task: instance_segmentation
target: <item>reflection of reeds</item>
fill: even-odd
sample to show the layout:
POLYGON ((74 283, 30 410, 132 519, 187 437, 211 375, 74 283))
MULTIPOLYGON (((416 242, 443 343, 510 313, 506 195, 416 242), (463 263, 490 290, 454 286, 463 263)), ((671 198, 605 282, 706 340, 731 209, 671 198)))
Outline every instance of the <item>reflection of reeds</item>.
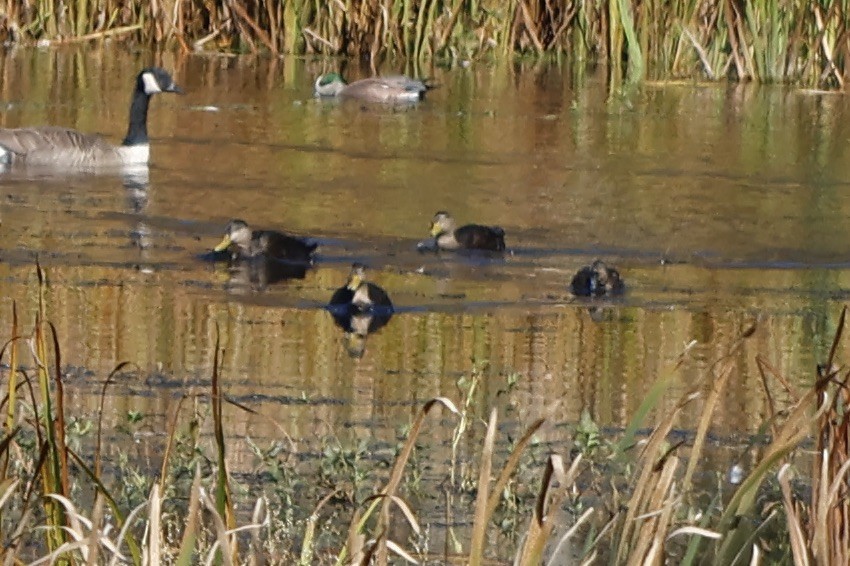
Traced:
MULTIPOLYGON (((764 445, 746 448, 755 455, 750 472, 725 500, 719 492, 697 520, 690 500, 710 423, 734 371, 734 359, 756 328, 750 326, 714 366, 667 411, 658 410, 675 372, 684 367, 685 353, 671 371, 659 376, 619 440, 595 439, 586 455, 577 453, 568 467, 560 454, 549 454, 525 534, 516 552, 516 564, 591 562, 602 556, 617 564, 707 563, 718 564, 746 563, 788 541, 795 563, 847 563, 850 510, 846 478, 850 465, 850 428, 848 384, 850 373, 835 362, 846 319, 842 312, 832 349, 813 387, 798 396, 784 377, 761 357, 758 361, 766 395, 768 380, 779 380, 792 399, 784 410, 768 398, 769 413, 763 429, 772 432, 764 445), (603 515, 588 507, 574 521, 558 524, 562 511, 583 496, 584 483, 576 480, 591 467, 594 458, 610 488, 596 493, 594 499, 611 513, 603 515), (788 475, 803 440, 814 431, 817 450, 810 478, 811 496, 801 496, 792 486, 788 475), (682 442, 668 447, 667 438, 685 407, 704 398, 691 450, 685 451, 682 442), (776 469, 781 500, 761 505, 776 469), (637 432, 653 412, 660 413, 645 441, 637 442, 637 432), (558 529, 561 533, 550 558, 544 555, 558 529), (676 547, 669 540, 685 536, 685 543, 676 547), (572 542, 585 532, 585 542, 572 542)), ((211 382, 212 458, 197 457, 203 450, 197 433, 201 424, 192 420, 188 461, 181 461, 173 448, 178 420, 168 426, 162 476, 146 487, 147 501, 131 510, 120 509, 101 474, 99 431, 92 465, 68 447, 60 365, 60 351, 55 330, 45 319, 43 271, 38 267, 39 295, 34 329, 30 341, 34 371, 17 368, 18 321, 13 309, 12 338, 0 353, 8 352, 13 363, 1 405, 6 415, 0 446, 0 522, 5 563, 21 562, 21 548, 39 548, 47 558, 98 564, 122 557, 135 564, 167 562, 190 565, 201 559, 226 563, 256 563, 267 561, 265 535, 279 544, 281 534, 267 531, 271 510, 260 499, 247 525, 238 528, 228 470, 217 340, 211 382), (88 517, 73 498, 83 484, 94 492, 88 517), (168 469, 193 470, 191 485, 175 482, 168 469), (240 532, 249 531, 250 544, 236 545, 240 532), (25 539, 32 532, 43 533, 43 543, 25 539), (200 462, 215 468, 203 478, 200 462), (23 400, 18 388, 25 386, 30 398, 23 400), (35 438, 29 449, 21 437, 35 438)), ((392 538, 401 524, 420 534, 421 526, 405 496, 404 481, 431 411, 438 406, 462 416, 453 401, 440 396, 429 401, 419 411, 383 483, 384 487, 362 502, 368 509, 353 511, 346 545, 341 542, 337 563, 388 563, 390 552, 409 561, 423 557, 392 538)), ((490 411, 480 455, 468 545, 461 553, 464 564, 484 564, 494 516, 512 476, 520 473, 522 456, 545 422, 536 419, 517 440, 500 469, 496 461, 497 412, 490 411)), ((300 564, 310 564, 315 557, 319 513, 339 491, 333 489, 303 522, 303 536, 287 534, 302 541, 300 564)), ((122 364, 105 380, 103 391, 109 386, 122 364)))
POLYGON ((742 80, 774 81, 791 80, 815 84, 843 85, 846 65, 843 39, 847 35, 850 14, 831 0, 804 0, 712 1, 610 0, 595 3, 574 1, 561 3, 544 0, 473 1, 445 0, 332 0, 327 2, 260 0, 127 1, 109 0, 40 1, 4 0, 3 37, 13 41, 66 41, 128 37, 144 42, 252 52, 342 54, 363 57, 401 56, 419 61, 430 58, 475 58, 490 54, 566 52, 576 61, 596 57, 611 70, 612 77, 641 77, 647 70, 653 77, 680 76, 732 77, 742 80))

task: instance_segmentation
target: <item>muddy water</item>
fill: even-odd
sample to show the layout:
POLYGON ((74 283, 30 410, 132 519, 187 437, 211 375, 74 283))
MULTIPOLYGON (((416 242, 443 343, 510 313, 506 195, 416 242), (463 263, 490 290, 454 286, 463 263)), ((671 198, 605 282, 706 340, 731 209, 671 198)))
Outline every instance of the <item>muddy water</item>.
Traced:
MULTIPOLYGON (((461 401, 458 379, 476 372, 483 380, 471 408, 480 417, 496 406, 511 432, 544 415, 550 421, 543 437, 565 451, 570 428, 584 409, 611 430, 624 426, 656 377, 671 370, 687 344, 694 343, 663 406, 670 407, 753 322, 758 328, 735 357, 733 382, 713 424, 718 439, 754 432, 767 411, 754 358, 760 353, 795 384, 805 385, 825 353, 850 285, 850 165, 847 97, 771 87, 650 83, 636 92, 608 94, 603 81, 554 66, 482 66, 428 71, 440 86, 418 107, 380 108, 319 102, 311 97, 313 76, 333 68, 333 62, 244 58, 133 55, 116 50, 13 52, 0 60, 2 125, 64 124, 122 139, 134 70, 154 60, 171 70, 188 95, 157 97, 151 107, 152 164, 146 176, 10 174, 0 178, 0 329, 10 329, 12 301, 29 322, 35 305, 35 256, 48 273, 47 309, 57 328, 75 410, 94 416, 103 379, 118 362, 130 361, 142 368, 139 377, 120 379, 107 396, 107 418, 119 424, 129 410, 144 413, 152 453, 163 442, 163 423, 184 392, 207 390, 218 328, 224 350, 221 372, 227 394, 279 422, 306 453, 318 452, 326 435, 392 447, 422 402, 440 394, 461 401), (317 263, 303 278, 267 283, 203 259, 231 217, 316 238, 321 245, 317 263), (342 332, 322 307, 356 259, 370 265, 372 278, 387 290, 399 311, 384 328, 366 338, 361 358, 351 357, 342 332), (414 250, 436 209, 450 209, 459 220, 499 224, 506 230, 509 252, 503 260, 420 254, 414 250), (573 270, 598 256, 617 264, 629 287, 623 299, 592 304, 571 298, 565 288, 573 270)), ((281 435, 266 418, 228 408, 229 434, 267 444, 281 435)), ((446 413, 431 424, 439 460, 448 458, 445 446, 454 422, 446 413)), ((252 471, 255 463, 243 443, 234 443, 233 468, 252 471)), ((699 408, 696 404, 679 425, 688 430, 699 408)))

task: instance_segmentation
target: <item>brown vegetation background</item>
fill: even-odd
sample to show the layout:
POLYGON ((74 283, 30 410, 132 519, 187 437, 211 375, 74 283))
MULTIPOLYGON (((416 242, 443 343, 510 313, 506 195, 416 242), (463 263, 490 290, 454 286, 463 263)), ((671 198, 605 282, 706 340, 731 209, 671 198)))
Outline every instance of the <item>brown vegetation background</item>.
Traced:
POLYGON ((592 2, 574 0, 167 0, 0 0, 0 36, 5 43, 45 43, 111 39, 197 50, 343 55, 375 61, 388 56, 418 61, 462 61, 512 55, 555 55, 575 62, 605 65, 614 79, 667 78, 725 79, 799 83, 814 87, 842 88, 847 77, 848 29, 848 0, 673 0, 603 0, 592 2))

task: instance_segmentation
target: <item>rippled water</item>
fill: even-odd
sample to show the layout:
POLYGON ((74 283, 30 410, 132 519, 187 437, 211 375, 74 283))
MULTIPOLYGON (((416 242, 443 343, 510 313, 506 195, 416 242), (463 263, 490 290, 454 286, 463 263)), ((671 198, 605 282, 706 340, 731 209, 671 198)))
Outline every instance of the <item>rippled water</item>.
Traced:
MULTIPOLYGON (((797 385, 810 382, 815 363, 824 358, 850 285, 848 100, 845 96, 754 85, 649 84, 634 92, 608 93, 602 80, 548 64, 425 70, 439 85, 420 106, 394 108, 328 103, 311 98, 313 77, 336 67, 333 61, 201 56, 159 58, 109 50, 14 52, 0 59, 0 122, 5 127, 51 123, 102 133, 117 142, 123 137, 130 88, 136 69, 155 61, 171 70, 187 96, 158 96, 151 106, 152 163, 145 177, 9 174, 0 178, 0 329, 10 328, 12 300, 28 322, 35 307, 35 257, 48 270, 48 314, 57 327, 75 408, 94 415, 103 378, 118 362, 131 361, 143 370, 140 379, 119 381, 107 399, 108 417, 119 423, 128 410, 142 411, 157 432, 183 392, 200 390, 209 383, 217 327, 224 350, 222 372, 226 393, 277 421, 305 447, 318 447, 327 433, 393 444, 418 407, 437 394, 460 400, 459 378, 477 370, 484 381, 472 408, 482 417, 495 405, 512 431, 544 415, 552 425, 542 436, 562 447, 584 408, 604 427, 624 427, 656 377, 671 370, 688 343, 696 341, 663 405, 673 406, 681 392, 732 346, 742 329, 757 322, 757 331, 736 355, 733 382, 712 427, 720 439, 755 430, 766 413, 754 356, 761 354, 797 385), (203 259, 231 217, 316 238, 321 245, 317 263, 304 277, 266 285, 203 259), (350 357, 342 332, 323 308, 354 260, 367 262, 373 280, 387 290, 399 311, 383 329, 367 338, 362 358, 350 357), (450 209, 459 220, 502 225, 510 251, 502 260, 416 253, 415 247, 437 209, 450 209), (573 271, 598 256, 617 264, 629 288, 622 299, 592 303, 571 298, 566 287, 573 271)), ((229 434, 268 440, 279 434, 267 419, 228 409, 229 434)), ((446 438, 454 423, 446 416, 434 425, 437 438, 446 438)), ((235 468, 251 469, 251 455, 236 448, 235 468)), ((689 430, 700 407, 692 407, 678 426, 689 430)))

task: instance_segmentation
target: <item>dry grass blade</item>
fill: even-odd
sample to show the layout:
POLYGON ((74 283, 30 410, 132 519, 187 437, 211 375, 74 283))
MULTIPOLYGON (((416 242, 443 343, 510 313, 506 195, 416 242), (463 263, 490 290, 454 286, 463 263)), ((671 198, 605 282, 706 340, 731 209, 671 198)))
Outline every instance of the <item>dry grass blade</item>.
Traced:
POLYGON ((546 420, 541 417, 529 426, 512 451, 496 482, 494 483, 488 503, 486 513, 487 517, 492 517, 501 499, 501 495, 503 490, 519 463, 519 459, 530 441, 546 420))
POLYGON ((137 563, 141 562, 141 551, 138 543, 132 534, 130 534, 126 527, 129 519, 125 519, 124 514, 115 500, 110 494, 100 477, 94 472, 80 456, 73 451, 69 449, 68 454, 80 469, 96 488, 98 496, 103 496, 108 504, 117 522, 122 528, 122 536, 121 541, 125 541, 133 559, 137 563))
POLYGON ((87 548, 88 558, 86 562, 88 566, 96 566, 99 562, 99 551, 101 542, 110 552, 114 547, 110 542, 102 533, 102 526, 104 515, 104 498, 100 492, 96 492, 95 497, 95 502, 91 522, 91 531, 87 548))
MULTIPOLYGON (((684 408, 698 396, 692 392, 686 392, 680 399, 675 408, 654 428, 641 452, 637 465, 641 470, 635 481, 633 490, 621 529, 617 549, 618 562, 625 563, 641 540, 646 540, 647 535, 646 531, 633 532, 637 525, 637 517, 657 508, 653 503, 653 489, 664 475, 670 456, 669 451, 662 457, 660 469, 656 460, 659 456, 663 445, 678 416, 684 408)), ((667 378, 663 378, 663 382, 667 382, 667 378)))
MULTIPOLYGON (((250 554, 248 562, 248 566, 258 566, 264 562, 262 555, 262 542, 260 538, 260 528, 253 530, 251 536, 250 554)), ((268 508, 268 503, 265 497, 261 497, 257 499, 252 516, 252 523, 260 525, 267 524, 270 520, 268 508)))
POLYGON ((14 493, 21 480, 16 478, 6 478, 0 482, 0 510, 2 510, 7 501, 14 493))
POLYGON ((469 554, 469 566, 479 566, 482 562, 486 539, 487 528, 489 523, 488 506, 493 452, 497 422, 497 412, 495 408, 491 410, 481 455, 472 533, 469 554))
POLYGON ((222 561, 225 566, 234 566, 233 558, 235 555, 234 550, 231 545, 225 521, 218 510, 217 502, 213 501, 207 494, 202 494, 201 499, 213 520, 216 537, 216 541, 209 551, 207 558, 206 563, 210 564, 216 560, 219 555, 222 561), (221 551, 219 554, 219 547, 221 551))
POLYGON ((825 365, 826 368, 832 368, 839 343, 843 334, 846 318, 847 308, 845 305, 842 310, 838 320, 836 332, 832 343, 827 361, 825 365))
POLYGON ((675 503, 675 498, 672 494, 674 475, 680 460, 674 456, 665 460, 657 481, 649 493, 647 513, 642 517, 637 518, 640 522, 628 563, 635 566, 642 565, 661 564, 663 560, 662 546, 667 534, 675 503))
POLYGON ((669 533, 666 540, 668 540, 680 535, 694 535, 717 540, 723 536, 718 532, 703 528, 691 526, 685 526, 676 529, 669 533))
POLYGON ((813 389, 804 395, 802 399, 794 405, 788 417, 772 441, 765 450, 761 459, 733 495, 723 512, 716 528, 724 537, 719 541, 720 547, 716 553, 707 553, 704 562, 708 562, 709 555, 722 563, 730 563, 740 554, 749 550, 752 533, 759 529, 754 529, 739 517, 750 515, 755 504, 758 489, 769 470, 796 448, 809 432, 812 424, 828 407, 829 399, 825 398, 814 415, 809 415, 812 401, 817 398, 817 392, 813 389))
MULTIPOLYGON (((129 534, 129 528, 135 521, 136 517, 148 504, 146 501, 132 510, 124 521, 121 529, 116 538, 118 544, 112 558, 110 559, 109 566, 116 566, 120 560, 127 561, 118 553, 122 541, 128 541, 128 545, 131 541, 135 545, 135 541, 129 534)), ((141 564, 142 561, 140 555, 133 554, 133 564, 141 564)), ((136 546, 130 546, 131 551, 139 552, 136 546)))
POLYGON ((159 480, 161 485, 165 486, 167 479, 167 472, 176 433, 178 428, 177 423, 178 417, 180 416, 183 404, 187 397, 183 396, 179 400, 175 408, 167 430, 167 439, 163 457, 159 480))
POLYGON ((161 510, 162 501, 160 495, 160 488, 158 483, 154 481, 149 498, 149 528, 148 553, 150 564, 161 564, 162 558, 162 541, 161 510))
MULTIPOLYGON (((15 419, 17 403, 17 386, 18 346, 18 321, 16 304, 13 300, 12 307, 12 338, 5 344, 0 352, 0 360, 7 347, 10 349, 9 370, 8 386, 6 396, 6 400, 8 404, 6 410, 6 431, 13 431, 15 428, 15 419)), ((2 456, 2 464, 0 464, 0 479, 5 479, 7 474, 9 457, 4 446, 0 453, 2 456)), ((10 433, 4 441, 8 442, 14 434, 10 433)))
POLYGON ((419 562, 409 554, 401 548, 398 544, 391 540, 387 540, 386 544, 389 549, 405 560, 409 563, 415 564, 419 564, 419 562))
POLYGON ((543 550, 555 525, 551 515, 559 508, 563 498, 572 484, 576 476, 580 459, 576 459, 568 472, 564 470, 563 461, 559 455, 551 455, 547 461, 540 490, 537 497, 529 527, 525 535, 523 543, 515 563, 519 566, 529 566, 541 564, 543 550), (553 481, 557 483, 557 487, 553 487, 553 481))
POLYGON ((788 472, 790 468, 790 464, 784 464, 780 470, 777 476, 781 489, 783 497, 783 503, 785 510, 786 520, 788 527, 793 559, 796 566, 809 566, 811 563, 811 557, 808 549, 808 545, 803 530, 803 521, 798 508, 794 501, 790 484, 788 477, 788 472))
POLYGON ((391 495, 393 496, 382 496, 384 497, 388 497, 401 511, 414 533, 418 535, 421 534, 421 528, 412 511, 405 501, 399 496, 391 495))
MULTIPOLYGON (((386 532, 389 524, 389 506, 400 484, 406 466, 421 430, 424 420, 434 407, 443 406, 456 415, 460 414, 453 402, 449 399, 444 397, 437 397, 425 403, 414 422, 407 439, 393 465, 387 485, 382 493, 386 496, 383 500, 380 516, 376 528, 376 532, 386 532)), ((387 560, 385 538, 379 539, 375 555, 378 564, 385 564, 387 560)), ((364 520, 371 514, 367 511, 364 516, 364 520)))
POLYGON ((645 396, 641 404, 630 420, 621 439, 617 444, 617 450, 620 454, 624 454, 634 445, 636 432, 642 424, 652 409, 657 405, 672 382, 675 376, 675 372, 684 362, 689 351, 697 343, 693 341, 686 346, 686 347, 679 357, 674 367, 664 375, 658 377, 650 389, 645 396))
POLYGON ((700 460, 699 456, 702 452, 709 428, 714 410, 721 396, 725 389, 734 368, 734 364, 732 360, 727 360, 720 372, 719 376, 712 380, 712 387, 710 392, 705 401, 697 428, 693 446, 691 451, 693 455, 689 460, 684 477, 682 481, 683 490, 689 489, 693 475, 700 460))
MULTIPOLYGON (((808 514, 812 519, 808 529, 810 546, 813 560, 819 563, 847 563, 850 558, 850 535, 846 526, 850 523, 850 505, 847 472, 850 467, 850 392, 848 388, 850 373, 838 378, 839 370, 834 367, 832 359, 820 373, 815 388, 819 399, 823 399, 826 409, 816 419, 817 448, 812 475, 812 500, 808 514)), ((844 318, 842 316, 836 334, 840 334, 843 329, 844 318)), ((834 356, 837 345, 833 344, 830 356, 834 356)))
POLYGON ((73 503, 67 498, 58 494, 47 494, 44 496, 57 500, 65 509, 69 520, 70 526, 64 527, 74 534, 76 540, 81 540, 85 535, 83 530, 83 526, 89 529, 92 527, 91 522, 79 513, 73 503))
POLYGON ((187 511, 186 526, 183 532, 179 550, 175 564, 178 566, 191 566, 197 539, 197 531, 200 511, 201 483, 201 479, 200 466, 196 464, 194 476, 190 494, 189 505, 187 511))
POLYGON ((61 365, 61 352, 55 327, 52 322, 48 322, 51 333, 54 352, 55 368, 54 380, 55 386, 54 394, 56 411, 54 417, 55 436, 56 442, 56 453, 58 457, 60 494, 70 497, 70 484, 68 466, 68 451, 65 436, 66 424, 65 415, 64 389, 61 365))
POLYGON ((60 562, 63 558, 67 559, 71 552, 81 548, 84 548, 86 544, 84 541, 76 541, 72 542, 65 542, 56 549, 47 555, 28 564, 28 566, 37 566, 44 563, 53 564, 56 562, 60 562))
POLYGON ((263 413, 225 396, 224 401, 231 405, 236 407, 252 415, 258 416, 271 423, 285 439, 290 446, 290 451, 293 453, 297 453, 298 449, 296 442, 286 430, 284 426, 280 424, 277 420, 263 413))
POLYGON ((560 538, 551 555, 550 560, 547 564, 547 566, 555 566, 561 560, 563 548, 585 522, 590 518, 594 511, 594 507, 589 507, 560 538))
POLYGON ((349 526, 346 544, 336 563, 337 566, 341 565, 345 555, 350 556, 350 563, 355 564, 363 560, 365 552, 365 543, 366 537, 360 531, 360 521, 361 517, 360 510, 356 509, 349 526))
POLYGON ((332 499, 339 493, 339 490, 334 490, 323 498, 315 508, 307 520, 304 533, 299 562, 300 565, 307 566, 313 563, 313 545, 316 526, 319 516, 320 510, 332 499))
MULTIPOLYGON (((44 441, 42 446, 44 467, 40 475, 43 493, 53 493, 67 495, 67 483, 63 481, 65 467, 61 462, 66 446, 57 439, 57 433, 64 437, 64 427, 60 432, 51 392, 50 377, 47 365, 47 348, 44 327, 45 308, 44 308, 45 276, 38 260, 36 268, 38 283, 38 303, 34 334, 29 343, 31 353, 35 362, 44 421, 44 426, 36 426, 37 431, 43 429, 44 441)), ((49 527, 45 530, 48 550, 55 551, 66 541, 65 532, 62 528, 66 523, 62 508, 53 498, 43 498, 44 505, 49 527)))
POLYGON ((115 376, 131 363, 127 362, 122 362, 113 369, 107 377, 101 390, 99 406, 98 423, 96 437, 95 456, 94 475, 101 478, 101 458, 102 430, 105 399, 108 386, 112 383, 115 376))

